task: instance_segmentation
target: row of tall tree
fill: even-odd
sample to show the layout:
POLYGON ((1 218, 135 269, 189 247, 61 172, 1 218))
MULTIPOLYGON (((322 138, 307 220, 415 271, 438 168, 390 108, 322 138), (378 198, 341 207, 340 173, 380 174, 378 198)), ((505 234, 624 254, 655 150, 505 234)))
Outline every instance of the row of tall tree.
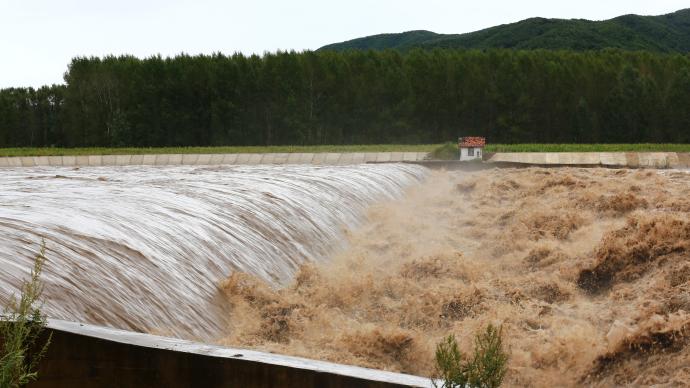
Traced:
POLYGON ((406 51, 290 52, 268 53, 262 56, 226 55, 135 58, 131 56, 73 59, 65 76, 65 84, 35 89, 12 88, 0 90, 0 147, 35 146, 168 146, 403 143, 431 143, 447 141, 463 135, 484 135, 493 143, 541 142, 545 143, 592 142, 690 142, 690 55, 609 50, 582 52, 561 51, 467 50, 437 50, 406 51))

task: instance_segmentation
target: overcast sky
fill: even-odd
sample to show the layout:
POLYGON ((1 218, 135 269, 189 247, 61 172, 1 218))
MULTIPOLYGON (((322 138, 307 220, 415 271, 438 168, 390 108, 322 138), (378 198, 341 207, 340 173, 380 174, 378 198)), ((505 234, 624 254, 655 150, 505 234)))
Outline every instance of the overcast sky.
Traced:
POLYGON ((238 51, 248 54, 281 49, 316 49, 327 44, 379 33, 424 29, 442 33, 457 33, 468 32, 500 24, 515 22, 530 17, 581 18, 601 20, 629 13, 659 15, 690 7, 687 0, 579 0, 575 1, 545 0, 481 0, 475 1, 445 0, 351 0, 334 2, 322 0, 245 0, 239 1, 195 0, 0 0, 0 87, 19 86, 35 86, 63 82, 62 78, 71 57, 114 54, 131 54, 141 57, 157 54, 168 56, 183 52, 191 54, 221 52, 229 54, 238 51))

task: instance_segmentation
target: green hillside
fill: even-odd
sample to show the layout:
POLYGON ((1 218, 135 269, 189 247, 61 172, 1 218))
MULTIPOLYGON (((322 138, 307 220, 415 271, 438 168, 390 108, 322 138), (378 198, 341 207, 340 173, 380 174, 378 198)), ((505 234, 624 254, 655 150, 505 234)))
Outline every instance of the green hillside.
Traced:
POLYGON ((531 18, 515 23, 498 26, 466 34, 438 34, 428 31, 412 31, 401 33, 375 35, 325 46, 318 50, 377 49, 446 48, 482 49, 491 48, 594 50, 608 48, 616 48, 630 50, 647 50, 661 52, 690 52, 690 8, 666 15, 652 16, 626 15, 605 21, 601 21, 531 18))

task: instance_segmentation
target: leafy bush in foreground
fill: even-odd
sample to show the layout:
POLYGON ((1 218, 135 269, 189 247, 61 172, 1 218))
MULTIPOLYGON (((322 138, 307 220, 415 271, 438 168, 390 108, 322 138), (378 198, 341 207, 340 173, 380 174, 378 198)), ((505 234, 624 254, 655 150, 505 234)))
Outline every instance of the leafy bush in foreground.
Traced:
POLYGON ((46 323, 46 317, 41 313, 40 308, 35 306, 39 301, 43 287, 40 280, 40 276, 45 259, 45 245, 44 243, 36 257, 29 281, 25 281, 22 287, 21 296, 18 301, 13 298, 3 310, 0 320, 0 387, 20 387, 38 378, 37 365, 45 354, 50 343, 51 337, 42 346, 37 343, 46 323))
MULTIPOLYGON (((437 345, 436 354, 436 361, 439 377, 442 381, 440 387, 445 388, 468 387, 493 388, 500 386, 505 375, 508 356, 503 348, 502 337, 502 328, 497 328, 490 324, 484 333, 476 334, 474 353, 472 359, 466 359, 462 354, 459 349, 454 335, 450 335, 437 345)), ((434 380, 434 386, 439 387, 434 380)))

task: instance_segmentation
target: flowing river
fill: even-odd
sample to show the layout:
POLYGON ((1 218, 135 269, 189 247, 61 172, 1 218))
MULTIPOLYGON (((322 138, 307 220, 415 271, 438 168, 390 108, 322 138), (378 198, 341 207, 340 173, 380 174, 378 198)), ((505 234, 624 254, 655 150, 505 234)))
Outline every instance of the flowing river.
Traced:
POLYGON ((343 230, 357 226, 368 206, 375 202, 400 197, 406 187, 424 180, 427 172, 423 167, 399 164, 380 164, 330 167, 300 166, 153 167, 25 168, 0 170, 0 301, 5 302, 9 295, 16 294, 22 281, 28 278, 34 257, 45 240, 47 261, 43 272, 45 311, 49 317, 197 339, 211 339, 219 335, 227 322, 217 284, 235 270, 250 273, 278 285, 289 281, 302 262, 323 260, 342 246, 343 230))

